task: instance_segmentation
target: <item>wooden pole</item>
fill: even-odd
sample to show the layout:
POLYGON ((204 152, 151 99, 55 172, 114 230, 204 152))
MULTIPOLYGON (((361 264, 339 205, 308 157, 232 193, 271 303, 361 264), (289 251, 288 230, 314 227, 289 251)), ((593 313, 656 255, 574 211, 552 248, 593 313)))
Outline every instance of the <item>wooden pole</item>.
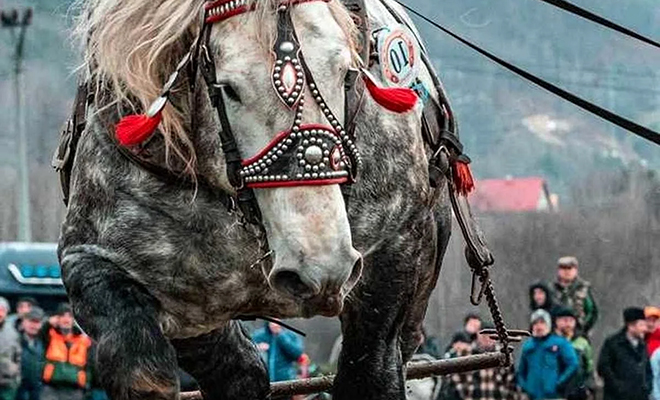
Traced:
MULTIPOLYGON (((422 379, 433 376, 468 372, 483 369, 497 368, 503 366, 506 360, 506 356, 502 353, 498 352, 482 354, 443 360, 425 361, 419 361, 408 364, 406 375, 406 380, 413 380, 422 379)), ((301 395, 317 393, 331 390, 334 379, 334 375, 328 375, 326 376, 297 380, 278 382, 271 383, 271 397, 274 399, 284 397, 290 397, 294 395, 301 395)), ((200 392, 197 391, 193 392, 186 392, 181 394, 181 400, 203 400, 200 392)))

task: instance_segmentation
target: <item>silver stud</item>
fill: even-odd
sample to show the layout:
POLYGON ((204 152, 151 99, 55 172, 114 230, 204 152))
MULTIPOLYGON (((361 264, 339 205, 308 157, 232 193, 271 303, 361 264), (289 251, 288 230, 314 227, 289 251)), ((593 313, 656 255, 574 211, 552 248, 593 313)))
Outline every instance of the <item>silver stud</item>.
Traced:
POLYGON ((318 172, 319 168, 318 166, 313 166, 312 169, 312 171, 317 172, 318 172))
POLYGON ((298 166, 302 166, 301 167, 306 165, 306 162, 304 160, 300 160, 298 164, 300 165, 298 166))
POLYGON ((311 177, 312 176, 308 173, 305 173, 304 176, 305 179, 310 179, 311 177))
POLYGON ((281 146, 282 151, 286 151, 288 150, 288 146, 284 145, 281 146))
POLYGON ((288 180, 289 179, 287 175, 282 175, 282 180, 288 180))
POLYGON ((297 59, 293 59, 292 62, 294 65, 299 63, 299 60, 297 59))
POLYGON ((313 179, 319 178, 317 177, 319 176, 318 173, 313 173, 312 176, 313 179))
POLYGON ((278 156, 277 155, 273 155, 271 158, 273 162, 278 160, 278 156))
POLYGON ((283 154, 284 153, 280 150, 278 150, 276 154, 279 156, 282 156, 283 154))
POLYGON ((287 62, 291 61, 291 57, 290 56, 286 56, 284 59, 285 62, 287 62))
POLYGON ((286 42, 281 43, 280 48, 281 51, 288 53, 294 51, 295 47, 294 43, 288 41, 284 41, 286 42))
POLYGON ((281 71, 281 67, 280 66, 276 66, 274 69, 275 72, 279 72, 281 71))
POLYGON ((277 60, 276 63, 276 65, 281 66, 283 63, 283 61, 281 60, 277 60))
POLYGON ((311 165, 305 165, 305 171, 311 171, 312 167, 311 165))
POLYGON ((319 176, 320 178, 324 178, 326 177, 326 173, 322 172, 320 174, 319 172, 319 176))
POLYGON ((298 179, 302 179, 303 177, 303 175, 301 174, 296 174, 296 178, 298 179))

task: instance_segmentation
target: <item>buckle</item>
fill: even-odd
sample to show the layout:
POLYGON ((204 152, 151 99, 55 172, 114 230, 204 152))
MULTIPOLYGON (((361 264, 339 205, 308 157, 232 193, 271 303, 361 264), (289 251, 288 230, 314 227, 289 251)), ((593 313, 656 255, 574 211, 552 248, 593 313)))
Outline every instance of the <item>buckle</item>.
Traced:
POLYGON ((72 119, 68 119, 61 129, 61 133, 59 143, 51 161, 51 166, 58 172, 62 171, 69 161, 71 154, 71 146, 73 135, 75 128, 74 123, 72 119))

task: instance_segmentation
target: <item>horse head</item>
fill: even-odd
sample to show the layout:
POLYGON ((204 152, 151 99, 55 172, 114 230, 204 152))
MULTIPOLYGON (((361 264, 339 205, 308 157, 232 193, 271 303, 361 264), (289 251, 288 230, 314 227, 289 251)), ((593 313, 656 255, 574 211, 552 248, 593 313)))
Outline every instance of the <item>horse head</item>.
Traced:
POLYGON ((212 24, 201 50, 202 62, 212 66, 206 77, 207 84, 218 89, 211 97, 222 96, 220 106, 216 101, 223 132, 231 131, 242 163, 235 171, 228 167, 229 181, 239 190, 253 191, 273 259, 263 271, 271 287, 285 295, 314 305, 315 311, 330 315, 338 314, 344 299, 361 275, 362 257, 353 246, 346 207, 339 184, 350 184, 352 170, 360 160, 357 150, 345 131, 344 122, 346 76, 355 65, 353 40, 354 28, 349 16, 337 2, 315 1, 290 7, 303 1, 279 2, 277 6, 243 12, 256 7, 245 1, 221 1, 207 5, 206 23, 212 24))

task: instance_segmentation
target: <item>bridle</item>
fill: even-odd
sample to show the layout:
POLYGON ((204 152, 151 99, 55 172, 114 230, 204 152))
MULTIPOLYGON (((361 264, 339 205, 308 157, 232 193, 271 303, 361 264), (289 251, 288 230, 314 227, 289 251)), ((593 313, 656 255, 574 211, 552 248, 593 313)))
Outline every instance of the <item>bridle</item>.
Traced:
MULTIPOLYGON (((219 135, 226 162, 228 179, 237 193, 236 202, 246 221, 255 224, 261 224, 261 214, 252 189, 341 184, 345 186, 356 182, 358 171, 363 162, 355 142, 355 122, 353 117, 345 126, 328 106, 305 60, 290 13, 291 6, 307 2, 332 0, 285 0, 280 2, 277 11, 277 38, 273 47, 274 61, 271 70, 273 89, 284 108, 292 113, 292 124, 289 130, 281 132, 256 154, 246 159, 240 153, 226 109, 226 86, 217 82, 214 59, 209 44, 212 25, 253 10, 246 0, 218 0, 205 4, 204 21, 192 60, 197 59, 199 68, 206 84, 211 102, 217 113, 221 126, 219 135), (303 117, 307 88, 329 124, 304 124, 303 117)), ((345 79, 345 118, 349 120, 349 111, 355 116, 359 104, 352 105, 350 99, 356 97, 349 92, 354 90, 359 71, 350 69, 345 79)))

